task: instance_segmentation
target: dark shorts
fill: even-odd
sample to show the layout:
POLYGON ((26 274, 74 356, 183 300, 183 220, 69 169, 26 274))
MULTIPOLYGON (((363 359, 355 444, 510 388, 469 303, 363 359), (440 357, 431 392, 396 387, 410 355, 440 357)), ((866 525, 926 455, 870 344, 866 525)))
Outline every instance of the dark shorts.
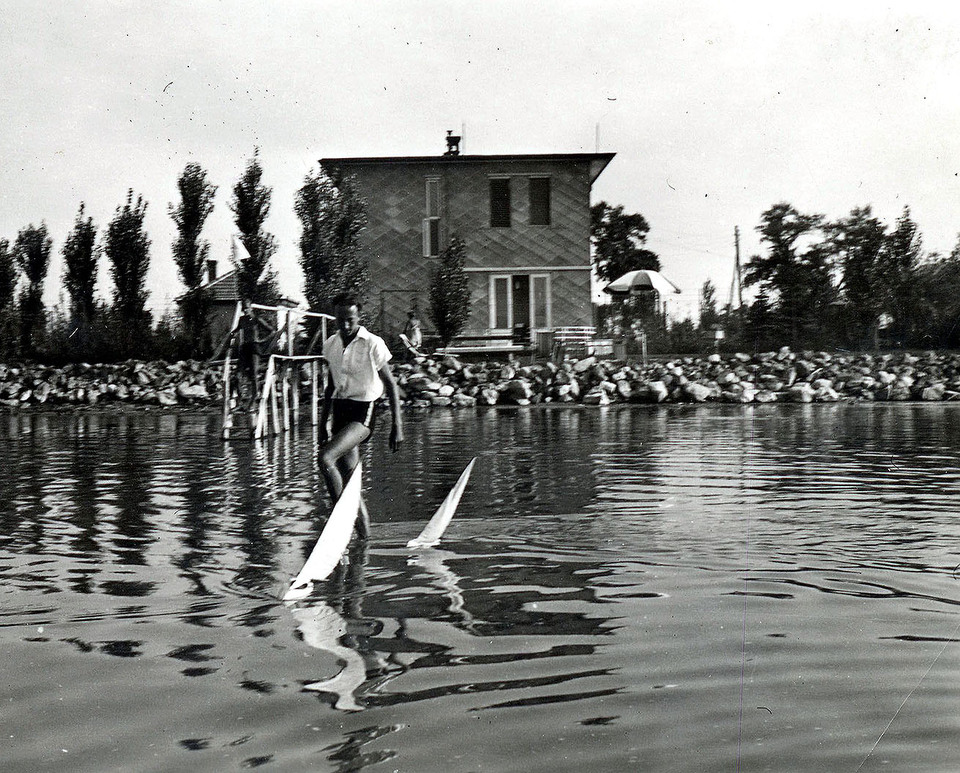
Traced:
POLYGON ((370 432, 364 442, 372 435, 375 423, 375 403, 345 399, 334 399, 332 405, 332 431, 334 435, 350 423, 359 423, 368 428, 370 432))

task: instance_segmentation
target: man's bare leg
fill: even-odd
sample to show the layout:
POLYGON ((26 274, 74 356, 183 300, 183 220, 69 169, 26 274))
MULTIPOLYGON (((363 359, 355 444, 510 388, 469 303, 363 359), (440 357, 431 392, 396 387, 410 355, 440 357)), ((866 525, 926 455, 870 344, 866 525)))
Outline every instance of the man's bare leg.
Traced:
MULTIPOLYGON (((345 482, 359 463, 359 444, 369 436, 371 430, 358 422, 351 422, 341 429, 328 443, 321 452, 321 466, 328 492, 334 504, 341 496, 345 482)), ((358 522, 358 529, 362 537, 369 536, 369 516, 361 502, 362 519, 358 522)))

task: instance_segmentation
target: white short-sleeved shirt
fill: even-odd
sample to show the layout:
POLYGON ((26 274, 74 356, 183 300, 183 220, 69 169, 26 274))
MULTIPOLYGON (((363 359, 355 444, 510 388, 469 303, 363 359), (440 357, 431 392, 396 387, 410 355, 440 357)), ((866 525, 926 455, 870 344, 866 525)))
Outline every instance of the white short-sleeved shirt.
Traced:
POLYGON ((343 340, 339 332, 327 338, 323 345, 322 355, 328 364, 331 378, 334 385, 333 398, 338 399, 348 399, 360 401, 374 401, 383 395, 384 387, 378 371, 393 357, 383 339, 369 331, 364 326, 359 326, 357 333, 347 346, 343 347, 343 340))

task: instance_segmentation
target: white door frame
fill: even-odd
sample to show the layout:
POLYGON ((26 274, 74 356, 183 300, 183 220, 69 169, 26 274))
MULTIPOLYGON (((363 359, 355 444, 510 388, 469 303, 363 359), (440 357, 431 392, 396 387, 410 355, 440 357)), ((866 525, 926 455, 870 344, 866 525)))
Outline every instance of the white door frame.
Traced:
MULTIPOLYGON (((512 279, 517 273, 497 273, 489 275, 488 286, 488 329, 499 332, 507 332, 512 331, 514 322, 513 315, 513 284, 512 279), (497 279, 506 281, 506 306, 508 327, 504 328, 495 328, 497 307, 496 284, 497 279)), ((531 326, 534 330, 539 329, 550 328, 552 324, 552 308, 551 277, 549 273, 523 273, 530 278, 529 287, 529 301, 531 317, 535 315, 536 308, 535 301, 535 288, 536 280, 543 279, 545 283, 546 299, 546 318, 543 325, 531 326)))

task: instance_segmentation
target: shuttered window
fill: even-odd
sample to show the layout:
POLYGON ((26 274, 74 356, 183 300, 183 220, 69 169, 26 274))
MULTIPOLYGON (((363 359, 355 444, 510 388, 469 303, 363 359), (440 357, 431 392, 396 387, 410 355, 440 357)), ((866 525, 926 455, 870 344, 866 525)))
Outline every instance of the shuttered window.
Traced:
POLYGON ((440 245, 440 178, 425 178, 425 215, 422 224, 423 257, 433 257, 439 255, 440 245))
POLYGON ((549 178, 529 178, 529 221, 531 225, 550 225, 551 221, 550 202, 551 187, 549 178))
POLYGON ((509 178, 492 178, 489 180, 490 186, 490 226, 495 227, 511 227, 511 209, 510 182, 509 178))

